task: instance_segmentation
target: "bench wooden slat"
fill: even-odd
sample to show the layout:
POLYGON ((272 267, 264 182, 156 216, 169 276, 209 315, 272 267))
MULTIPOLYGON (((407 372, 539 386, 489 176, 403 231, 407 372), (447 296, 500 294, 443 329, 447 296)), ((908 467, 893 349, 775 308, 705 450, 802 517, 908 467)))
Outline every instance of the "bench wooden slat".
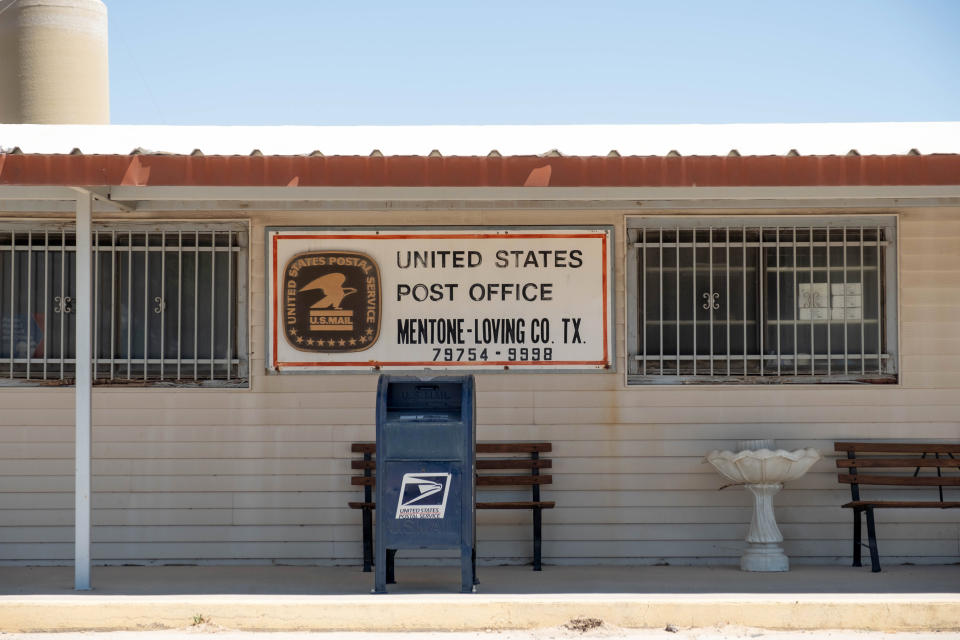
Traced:
POLYGON ((836 459, 836 466, 840 468, 864 467, 887 468, 895 468, 936 467, 956 467, 960 468, 960 458, 953 459, 949 458, 929 458, 922 459, 918 457, 898 458, 873 458, 851 459, 836 459))
POLYGON ((860 500, 847 503, 841 506, 844 508, 865 507, 886 508, 960 508, 960 502, 919 501, 884 501, 860 500))
MULTIPOLYGON (((531 453, 552 452, 552 443, 540 443, 477 443, 476 448, 476 453, 490 454, 499 453, 531 453)), ((351 452, 356 453, 365 453, 376 454, 376 443, 351 443, 351 452)))
MULTIPOLYGON (((527 475, 521 476, 477 476, 476 481, 477 486, 538 485, 552 484, 552 475, 539 475, 537 476, 527 475)), ((374 476, 351 476, 351 485, 356 486, 376 486, 376 479, 374 476)))
MULTIPOLYGON (((537 469, 552 468, 552 460, 548 459, 533 460, 525 459, 507 459, 503 460, 493 459, 478 459, 476 462, 476 468, 485 470, 498 469, 537 469)), ((376 462, 372 460, 368 461, 364 460, 351 460, 351 468, 357 470, 376 470, 376 462)))
POLYGON ((500 453, 519 453, 548 452, 552 451, 552 443, 542 443, 478 443, 476 446, 476 452, 485 454, 500 453))
POLYGON ((536 460, 524 459, 477 459, 475 462, 477 469, 489 470, 492 469, 537 469, 552 468, 552 460, 548 459, 540 459, 536 460))
MULTIPOLYGON (((539 508, 543 509, 554 508, 556 504, 555 501, 517 501, 513 502, 476 502, 476 509, 492 510, 525 509, 539 508)), ((373 502, 348 502, 348 506, 353 509, 365 509, 363 508, 375 509, 377 505, 373 502)))
POLYGON ((523 476, 477 476, 476 481, 477 486, 496 486, 519 485, 543 485, 552 483, 552 475, 540 475, 536 476, 528 475, 523 476))
POLYGON ((835 451, 842 452, 906 453, 960 453, 960 444, 928 443, 894 443, 886 442, 882 443, 872 442, 835 442, 835 451))
POLYGON ((526 509, 539 508, 546 509, 555 507, 555 501, 522 501, 518 502, 476 502, 476 509, 526 509))
POLYGON ((889 476, 862 474, 841 474, 838 475, 838 482, 849 484, 884 485, 891 486, 960 486, 960 476, 940 477, 919 477, 889 476))

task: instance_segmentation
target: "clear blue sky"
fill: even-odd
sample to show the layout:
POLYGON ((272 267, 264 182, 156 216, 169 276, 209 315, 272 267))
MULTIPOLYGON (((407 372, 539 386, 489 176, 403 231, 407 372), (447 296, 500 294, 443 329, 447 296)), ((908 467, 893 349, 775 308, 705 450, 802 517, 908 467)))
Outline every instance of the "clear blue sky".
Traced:
POLYGON ((105 0, 109 11, 112 122, 120 124, 512 124, 795 122, 960 120, 960 0, 633 1, 369 0, 105 0))

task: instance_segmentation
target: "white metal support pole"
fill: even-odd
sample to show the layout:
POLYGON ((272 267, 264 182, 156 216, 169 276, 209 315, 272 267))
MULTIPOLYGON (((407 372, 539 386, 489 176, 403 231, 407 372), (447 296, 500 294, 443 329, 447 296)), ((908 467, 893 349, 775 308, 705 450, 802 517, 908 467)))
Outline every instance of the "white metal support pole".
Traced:
POLYGON ((91 290, 92 256, 91 239, 92 195, 87 192, 78 196, 76 202, 76 293, 75 300, 76 322, 76 394, 75 507, 75 590, 91 590, 90 572, 91 566, 91 422, 92 391, 91 368, 92 303, 91 290))

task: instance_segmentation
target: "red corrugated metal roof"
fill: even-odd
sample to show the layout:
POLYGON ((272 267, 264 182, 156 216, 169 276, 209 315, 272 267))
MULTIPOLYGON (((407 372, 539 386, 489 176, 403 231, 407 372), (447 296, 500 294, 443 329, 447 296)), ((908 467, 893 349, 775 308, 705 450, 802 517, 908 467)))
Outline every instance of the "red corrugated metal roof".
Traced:
POLYGON ((538 156, 474 157, 389 156, 385 157, 329 156, 84 155, 0 154, 0 185, 112 186, 117 185, 181 186, 305 186, 352 187, 507 187, 530 186, 576 187, 866 186, 960 185, 960 154, 856 156, 748 156, 542 157, 538 156))

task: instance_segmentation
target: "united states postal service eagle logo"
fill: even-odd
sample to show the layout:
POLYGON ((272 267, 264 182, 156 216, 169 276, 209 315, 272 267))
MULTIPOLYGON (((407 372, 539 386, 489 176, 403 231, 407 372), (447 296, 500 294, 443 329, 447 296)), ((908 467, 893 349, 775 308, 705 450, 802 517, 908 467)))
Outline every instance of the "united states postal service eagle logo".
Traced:
POLYGON ((451 473, 405 473, 402 480, 396 515, 396 519, 442 519, 445 513, 451 477, 451 473))
POLYGON ((380 333, 381 279, 377 263, 368 254, 348 251, 313 251, 295 255, 287 264, 283 273, 283 292, 284 334, 288 343, 297 350, 318 353, 335 353, 361 351, 370 348, 376 341, 380 333))

